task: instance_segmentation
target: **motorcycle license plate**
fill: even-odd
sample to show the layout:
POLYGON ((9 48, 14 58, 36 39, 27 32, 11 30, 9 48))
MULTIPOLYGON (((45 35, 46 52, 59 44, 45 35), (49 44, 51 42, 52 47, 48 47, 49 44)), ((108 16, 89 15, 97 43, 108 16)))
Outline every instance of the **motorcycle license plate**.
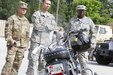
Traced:
POLYGON ((49 73, 52 74, 62 73, 64 69, 63 66, 63 64, 56 64, 54 65, 49 65, 47 68, 49 73))

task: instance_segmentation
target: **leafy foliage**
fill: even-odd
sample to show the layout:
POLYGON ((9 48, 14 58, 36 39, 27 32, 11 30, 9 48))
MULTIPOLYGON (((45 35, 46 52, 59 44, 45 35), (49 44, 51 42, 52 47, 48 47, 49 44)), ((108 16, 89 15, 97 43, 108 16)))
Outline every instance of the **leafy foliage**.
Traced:
MULTIPOLYGON (((109 2, 107 1, 109 0, 60 0, 59 8, 58 17, 58 25, 65 27, 66 27, 66 26, 71 18, 72 17, 76 15, 76 6, 79 4, 83 4, 87 7, 87 11, 86 15, 92 18, 95 24, 106 24, 113 21, 113 3, 109 2)), ((15 13, 17 5, 17 2, 20 1, 20 0, 0 0, 0 19, 6 19, 11 15, 15 13)), ((38 10, 39 8, 40 10, 41 3, 40 5, 40 0, 22 0, 23 1, 27 2, 29 4, 28 8, 29 7, 28 11, 26 15, 27 16, 29 20, 31 20, 31 16, 33 13, 33 12, 38 10)), ((57 0, 52 0, 52 5, 50 10, 49 11, 53 14, 55 15, 53 16, 57 16, 56 14, 57 4, 57 0)))

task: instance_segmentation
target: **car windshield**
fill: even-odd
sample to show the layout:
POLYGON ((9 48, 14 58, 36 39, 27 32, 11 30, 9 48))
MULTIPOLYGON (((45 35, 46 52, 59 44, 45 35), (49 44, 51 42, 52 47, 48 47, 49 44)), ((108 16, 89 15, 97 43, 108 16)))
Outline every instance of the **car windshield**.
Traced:
POLYGON ((100 34, 105 34, 106 33, 106 29, 103 27, 95 26, 96 33, 100 32, 98 33, 100 34))

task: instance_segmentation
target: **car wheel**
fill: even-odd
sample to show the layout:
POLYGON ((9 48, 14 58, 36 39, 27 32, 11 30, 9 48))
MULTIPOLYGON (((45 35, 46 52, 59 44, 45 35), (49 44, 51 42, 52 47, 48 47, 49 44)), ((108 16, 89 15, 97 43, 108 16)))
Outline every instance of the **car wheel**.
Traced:
POLYGON ((98 53, 96 53, 95 57, 98 64, 104 65, 108 65, 112 60, 112 58, 105 56, 103 56, 98 53))

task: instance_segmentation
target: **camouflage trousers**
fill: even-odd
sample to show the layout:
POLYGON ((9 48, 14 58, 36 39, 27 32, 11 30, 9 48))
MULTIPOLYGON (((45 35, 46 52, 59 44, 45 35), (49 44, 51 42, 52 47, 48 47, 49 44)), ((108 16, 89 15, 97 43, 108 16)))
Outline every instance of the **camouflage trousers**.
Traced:
POLYGON ((14 47, 8 47, 7 55, 6 58, 6 62, 2 70, 2 71, 1 75, 17 75, 18 73, 18 71, 21 65, 22 61, 22 60, 24 57, 24 50, 25 52, 24 48, 16 47, 12 46, 14 47))
MULTIPOLYGON (((87 62, 87 58, 85 52, 80 52, 82 53, 78 53, 78 58, 81 68, 81 69, 85 69, 88 68, 87 62)), ((85 70, 81 72, 81 75, 89 75, 87 71, 88 70, 85 70)))
POLYGON ((28 68, 26 74, 29 75, 44 75, 45 71, 44 70, 44 64, 45 63, 41 62, 42 56, 41 50, 39 50, 37 51, 37 55, 33 55, 32 52, 37 46, 38 46, 40 45, 35 42, 31 42, 28 56, 29 63, 28 64, 28 68))

